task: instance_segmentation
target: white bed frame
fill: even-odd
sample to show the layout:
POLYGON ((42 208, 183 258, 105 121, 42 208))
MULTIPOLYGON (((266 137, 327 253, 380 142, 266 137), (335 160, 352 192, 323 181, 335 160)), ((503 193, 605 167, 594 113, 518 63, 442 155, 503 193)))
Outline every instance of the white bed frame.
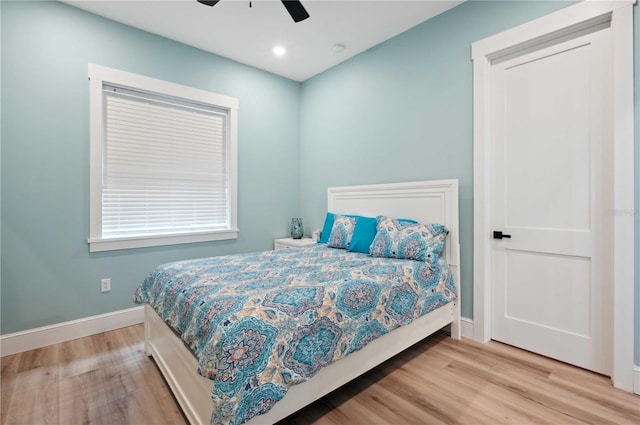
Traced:
MULTIPOLYGON (((328 188, 328 210, 335 213, 369 216, 385 215, 393 217, 414 219, 424 223, 443 223, 450 231, 446 245, 446 255, 453 273, 458 294, 460 294, 458 200, 458 180, 440 180, 390 184, 338 187, 328 188)), ((285 397, 266 414, 255 417, 247 424, 273 424, 366 372, 445 326, 450 325, 451 338, 460 339, 460 306, 459 299, 433 311, 409 324, 396 329, 373 341, 364 348, 333 364, 323 368, 313 377, 305 382, 290 388, 285 397)), ((209 424, 213 407, 211 397, 212 381, 197 374, 197 361, 188 349, 152 308, 145 305, 145 352, 154 358, 180 405, 190 424, 209 424)))

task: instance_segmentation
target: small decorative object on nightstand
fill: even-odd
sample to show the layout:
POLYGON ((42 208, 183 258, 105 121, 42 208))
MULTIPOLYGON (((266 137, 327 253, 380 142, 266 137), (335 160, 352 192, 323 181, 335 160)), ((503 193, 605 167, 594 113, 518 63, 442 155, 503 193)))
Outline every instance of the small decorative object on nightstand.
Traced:
POLYGON ((303 229, 302 222, 301 218, 292 218, 290 231, 291 235, 291 238, 296 239, 301 239, 303 236, 303 229))
POLYGON ((317 244, 310 238, 303 238, 299 239, 287 238, 283 238, 279 239, 274 239, 274 250, 293 248, 299 248, 317 244))

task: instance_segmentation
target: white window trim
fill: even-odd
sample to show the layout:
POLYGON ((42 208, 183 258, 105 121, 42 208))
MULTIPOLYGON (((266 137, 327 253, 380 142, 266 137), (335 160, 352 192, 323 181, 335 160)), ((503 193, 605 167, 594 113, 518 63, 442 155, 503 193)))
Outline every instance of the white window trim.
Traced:
POLYGON ((90 252, 201 242, 230 239, 236 239, 239 231, 237 227, 237 130, 239 101, 234 98, 152 78, 89 63, 88 72, 90 83, 90 214, 90 235, 88 240, 90 252), (143 236, 116 238, 102 238, 102 163, 103 141, 103 107, 102 90, 104 82, 127 87, 136 88, 213 105, 229 110, 229 147, 228 154, 229 200, 230 228, 220 231, 202 232, 155 236, 143 236))

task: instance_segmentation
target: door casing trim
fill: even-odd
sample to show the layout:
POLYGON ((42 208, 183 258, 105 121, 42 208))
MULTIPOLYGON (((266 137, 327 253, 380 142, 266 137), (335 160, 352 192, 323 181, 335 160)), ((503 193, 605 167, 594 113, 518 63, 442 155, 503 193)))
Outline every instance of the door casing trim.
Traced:
POLYGON ((613 91, 612 96, 613 118, 613 235, 613 352, 612 379, 615 386, 627 391, 633 391, 634 308, 634 213, 634 183, 634 153, 633 136, 634 132, 633 75, 633 1, 584 1, 517 27, 473 43, 472 48, 474 94, 473 107, 474 187, 473 330, 475 340, 485 342, 491 339, 491 218, 491 99, 491 63, 496 59, 581 30, 590 25, 600 25, 608 20, 612 36, 613 91))

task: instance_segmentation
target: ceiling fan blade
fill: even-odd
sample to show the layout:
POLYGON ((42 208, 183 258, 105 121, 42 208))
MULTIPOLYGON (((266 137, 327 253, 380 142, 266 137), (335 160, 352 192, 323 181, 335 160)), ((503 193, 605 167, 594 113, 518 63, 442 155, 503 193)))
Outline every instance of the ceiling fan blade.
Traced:
POLYGON ((282 0, 282 2, 294 21, 296 23, 306 19, 310 16, 307 12, 303 6, 300 1, 294 0, 282 0))
POLYGON ((209 6, 214 6, 221 0, 196 0, 200 3, 209 6))

